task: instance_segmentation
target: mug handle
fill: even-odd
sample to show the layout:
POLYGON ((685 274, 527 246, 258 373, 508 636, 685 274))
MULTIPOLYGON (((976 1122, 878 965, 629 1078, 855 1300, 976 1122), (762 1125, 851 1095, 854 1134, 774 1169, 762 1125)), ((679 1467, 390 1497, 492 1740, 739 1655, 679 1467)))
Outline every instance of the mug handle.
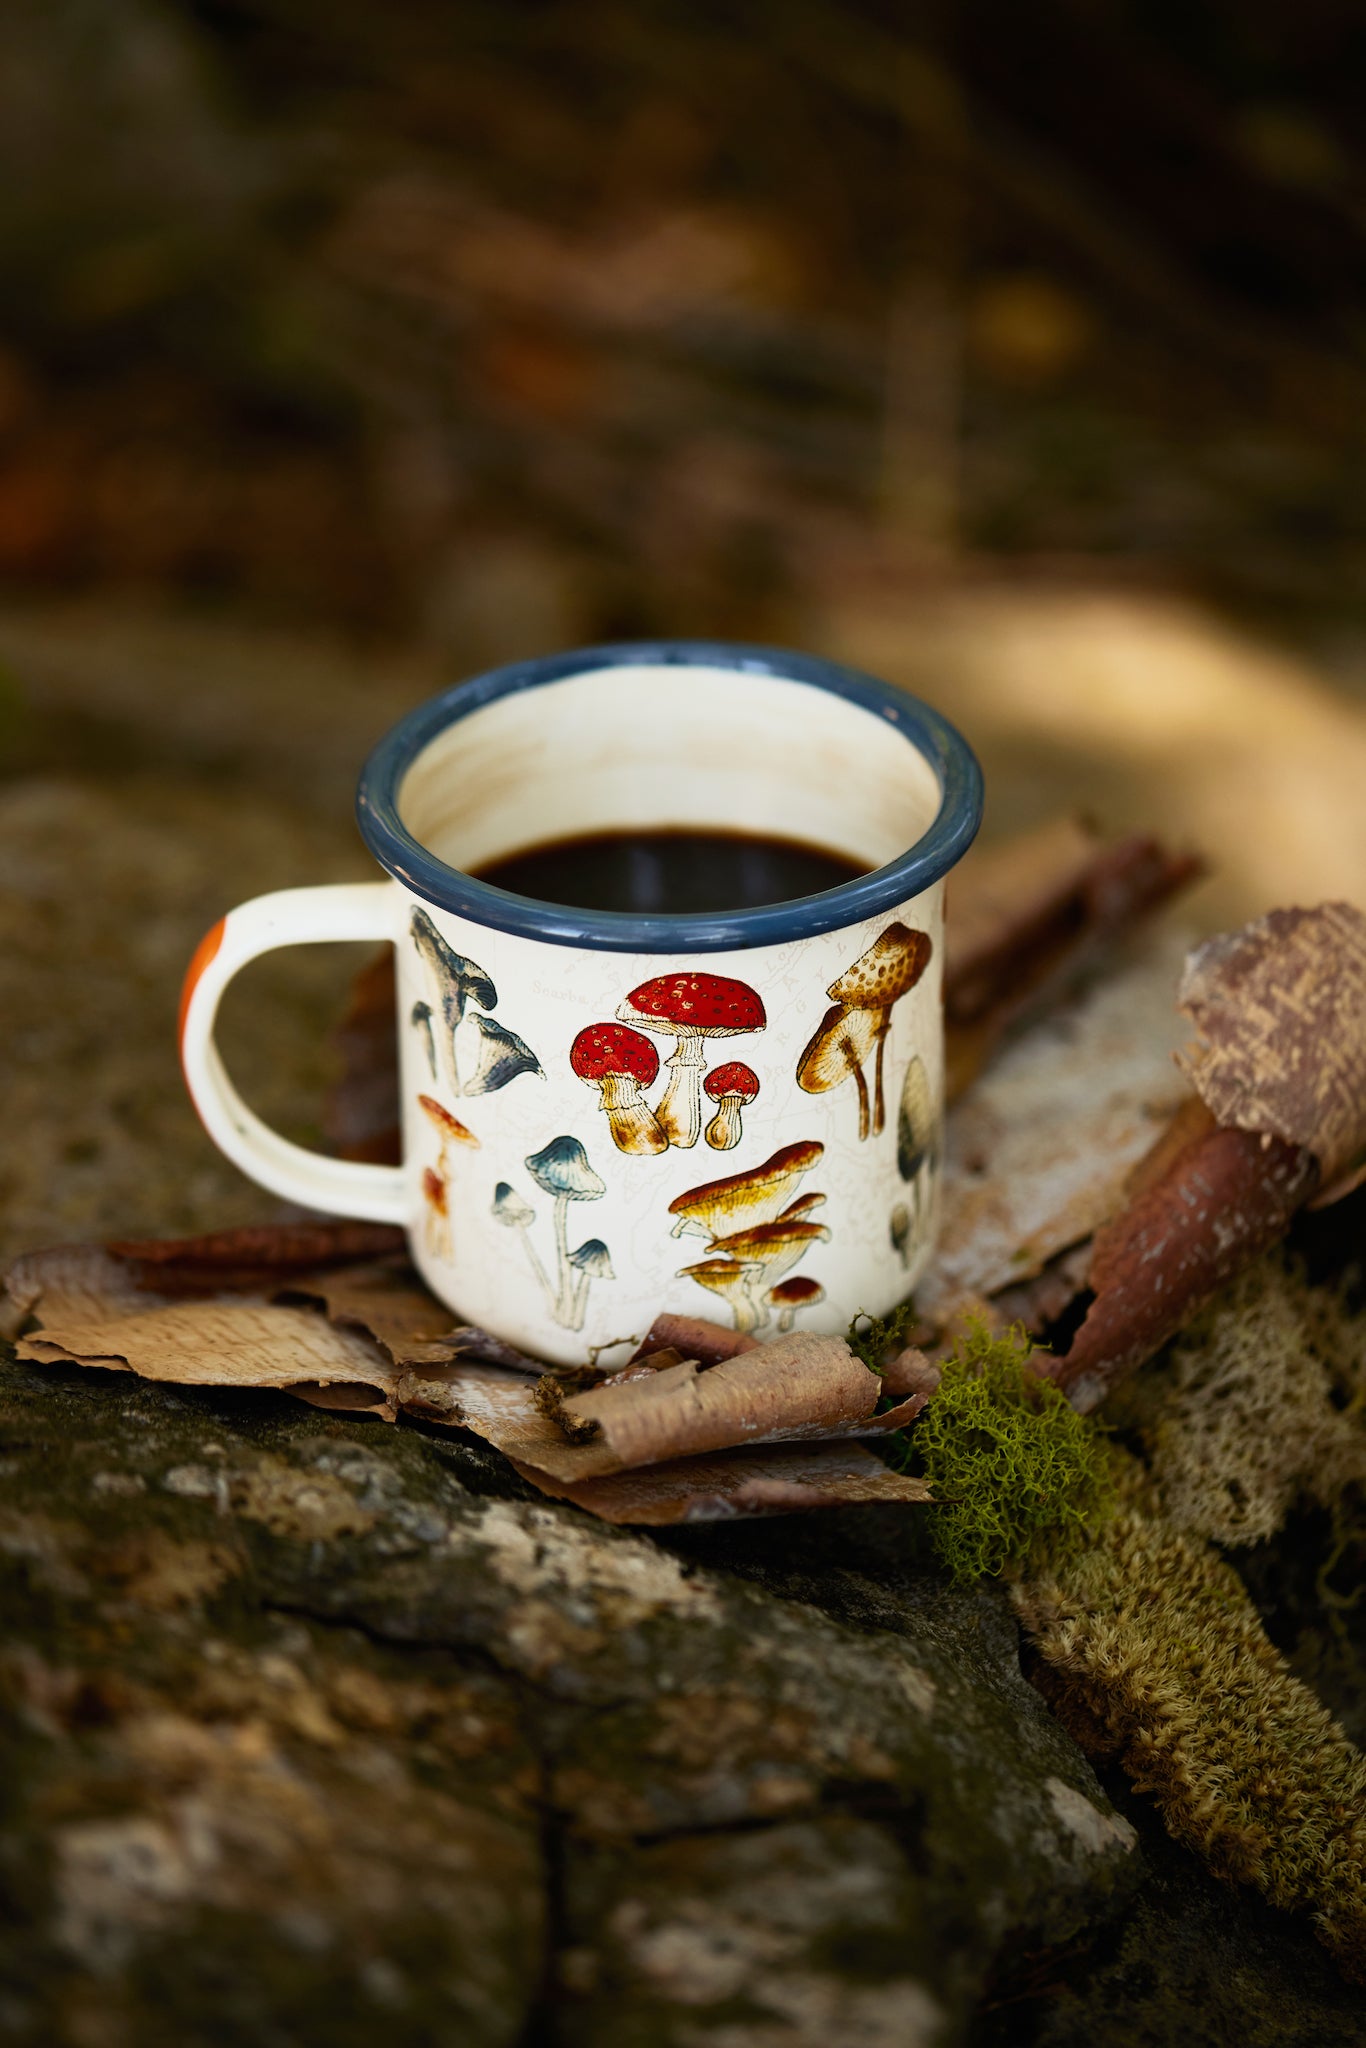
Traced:
POLYGON ((263 895, 234 909, 205 935, 192 958, 182 987, 179 1032, 182 1069, 192 1101, 210 1138, 242 1172, 279 1196, 325 1214, 404 1225, 408 1219, 403 1168, 333 1159, 282 1138, 247 1107, 229 1079, 213 1035, 218 1006, 226 986, 249 960, 283 946, 322 942, 396 939, 401 894, 393 882, 302 887, 263 895))

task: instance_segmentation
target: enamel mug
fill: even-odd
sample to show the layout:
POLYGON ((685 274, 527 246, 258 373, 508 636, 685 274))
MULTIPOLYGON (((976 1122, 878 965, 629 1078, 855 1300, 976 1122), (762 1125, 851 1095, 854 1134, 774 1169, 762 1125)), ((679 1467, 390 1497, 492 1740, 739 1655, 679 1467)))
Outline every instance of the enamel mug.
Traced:
POLYGON ((283 891, 237 907, 202 942, 186 978, 180 1042, 187 1085, 210 1136, 244 1172, 282 1197, 323 1213, 402 1224, 426 1285, 462 1317, 559 1364, 643 1335, 658 1311, 699 1314, 764 1338, 790 1329, 841 1332, 857 1311, 884 1314, 912 1291, 934 1241, 943 1099, 942 904, 944 877, 974 838, 981 812, 981 775, 967 743, 938 713, 890 685, 818 658, 751 646, 677 642, 603 647, 510 665, 459 685, 405 717, 376 747, 359 780, 358 824, 386 880, 283 891), (212 1035, 221 992, 246 961, 278 946, 333 940, 391 941, 396 951, 404 1162, 399 1168, 334 1160, 287 1142, 249 1111, 228 1079, 212 1035), (795 840, 841 855, 867 872, 816 895, 718 914, 641 915, 579 909, 518 896, 473 878, 472 872, 532 846, 611 831, 677 828, 795 840))

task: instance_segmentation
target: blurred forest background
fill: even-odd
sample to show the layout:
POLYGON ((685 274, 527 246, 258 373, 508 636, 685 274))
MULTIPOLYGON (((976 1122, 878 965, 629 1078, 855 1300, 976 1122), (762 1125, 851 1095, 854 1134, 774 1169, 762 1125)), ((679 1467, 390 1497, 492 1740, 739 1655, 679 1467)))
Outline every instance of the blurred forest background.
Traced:
MULTIPOLYGON (((959 720, 985 759, 993 831, 1075 805, 1205 845, 1218 863, 1199 910, 1206 921, 1327 894, 1366 895, 1366 161, 1366 14, 1350 0, 843 0, 516 0, 7 0, 0 58, 0 754, 0 910, 12 962, 0 1002, 31 1062, 93 1061, 126 1134, 141 1087, 110 1079, 111 1041, 59 1036, 62 960, 98 958, 106 924, 135 918, 154 1037, 196 928, 251 889, 367 871, 349 831, 349 790, 366 747, 409 703, 493 661, 597 639, 655 633, 777 640, 847 658, 917 688, 959 720)), ((106 991, 126 1041, 135 1007, 126 941, 106 991)), ((10 1190, 42 1208, 52 1174, 40 1160, 10 1190)), ((6 1112, 30 1128, 49 1083, 6 1112)))

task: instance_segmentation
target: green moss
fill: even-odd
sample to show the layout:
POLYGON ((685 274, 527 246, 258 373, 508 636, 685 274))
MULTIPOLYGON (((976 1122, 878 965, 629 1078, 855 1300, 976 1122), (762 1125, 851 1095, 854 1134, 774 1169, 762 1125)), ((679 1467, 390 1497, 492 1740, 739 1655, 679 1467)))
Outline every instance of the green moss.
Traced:
POLYGON ((966 1580, 1070 1553, 1111 1510, 1113 1493, 1106 1442, 1096 1426, 1075 1412, 1055 1386, 1028 1369, 1031 1345, 1021 1330, 993 1338, 983 1323, 971 1327, 942 1367, 941 1385, 914 1431, 913 1450, 940 1504, 928 1523, 935 1550, 957 1580, 966 1580))
POLYGON ((874 1373, 881 1375, 888 1355, 906 1348, 918 1320, 912 1303, 906 1303, 897 1307, 884 1319, 860 1311, 853 1317, 846 1333, 846 1342, 857 1357, 874 1373))

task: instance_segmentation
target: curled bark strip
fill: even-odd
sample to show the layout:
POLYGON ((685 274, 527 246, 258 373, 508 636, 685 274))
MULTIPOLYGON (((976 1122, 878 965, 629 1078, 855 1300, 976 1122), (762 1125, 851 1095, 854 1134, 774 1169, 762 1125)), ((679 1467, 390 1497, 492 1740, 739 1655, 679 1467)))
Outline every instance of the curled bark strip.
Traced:
POLYGON ((1272 1135, 1314 1153, 1324 1188, 1354 1177, 1366 1154, 1366 915, 1346 902, 1328 902, 1313 909, 1277 908, 1234 934, 1210 939, 1189 957, 1177 1003, 1199 1032, 1199 1042, 1180 1058, 1199 1095, 1220 1124, 1272 1135))
POLYGON ((920 1394, 881 1414, 873 1413, 882 1385, 839 1340, 798 1333, 702 1371, 692 1359, 642 1376, 629 1371, 585 1394, 564 1398, 560 1413, 576 1428, 593 1422, 598 1428, 591 1440, 568 1441, 560 1422, 537 1404, 534 1387, 509 1374, 478 1365, 413 1370, 397 1382, 396 1399, 404 1409, 475 1431, 508 1456, 565 1485, 723 1449, 773 1443, 877 1436, 908 1424, 924 1404, 920 1394))
POLYGON ((857 1444, 821 1443, 724 1452, 578 1482, 562 1482, 533 1467, 513 1461, 520 1475, 549 1495, 567 1500, 611 1523, 658 1526, 790 1514, 876 1501, 925 1502, 932 1496, 924 1480, 896 1472, 857 1444))
POLYGON ((709 1365, 758 1347, 759 1339, 706 1319, 665 1313, 657 1316, 631 1360, 632 1364, 662 1350, 672 1348, 682 1356, 709 1365))
POLYGON ((1318 1172, 1311 1154, 1278 1138, 1218 1127, 1195 1136, 1170 1160, 1160 1178, 1150 1183, 1095 1237, 1088 1277, 1096 1297, 1066 1356, 1056 1362, 1054 1376, 1076 1407, 1086 1413, 1097 1406, 1113 1385, 1149 1357, 1180 1328, 1243 1266, 1282 1237, 1294 1213, 1314 1187, 1318 1172))
POLYGON ((969 855, 950 883, 945 936, 945 1004, 950 1098, 958 1095, 980 1069, 1002 1033, 1024 1014, 1056 999, 1064 985, 1100 951, 1127 933, 1204 872, 1198 856, 1172 852, 1150 835, 1133 833, 1107 846, 1089 825, 1064 818, 969 855))
POLYGON ((876 1434, 905 1425, 919 1409, 918 1401, 875 1417, 882 1382, 837 1338, 798 1332, 702 1371, 693 1360, 626 1384, 607 1384, 565 1402, 566 1413, 577 1423, 597 1422, 600 1439, 581 1448, 565 1445, 564 1453, 538 1463, 558 1477, 573 1478, 641 1466, 744 1444, 876 1434))
POLYGON ((290 1273, 306 1273, 405 1251, 404 1232, 396 1226, 358 1222, 339 1222, 253 1226, 173 1240, 118 1240, 107 1245, 107 1251, 131 1267, 139 1285, 161 1294, 192 1295, 231 1291, 254 1291, 279 1283, 290 1273))

